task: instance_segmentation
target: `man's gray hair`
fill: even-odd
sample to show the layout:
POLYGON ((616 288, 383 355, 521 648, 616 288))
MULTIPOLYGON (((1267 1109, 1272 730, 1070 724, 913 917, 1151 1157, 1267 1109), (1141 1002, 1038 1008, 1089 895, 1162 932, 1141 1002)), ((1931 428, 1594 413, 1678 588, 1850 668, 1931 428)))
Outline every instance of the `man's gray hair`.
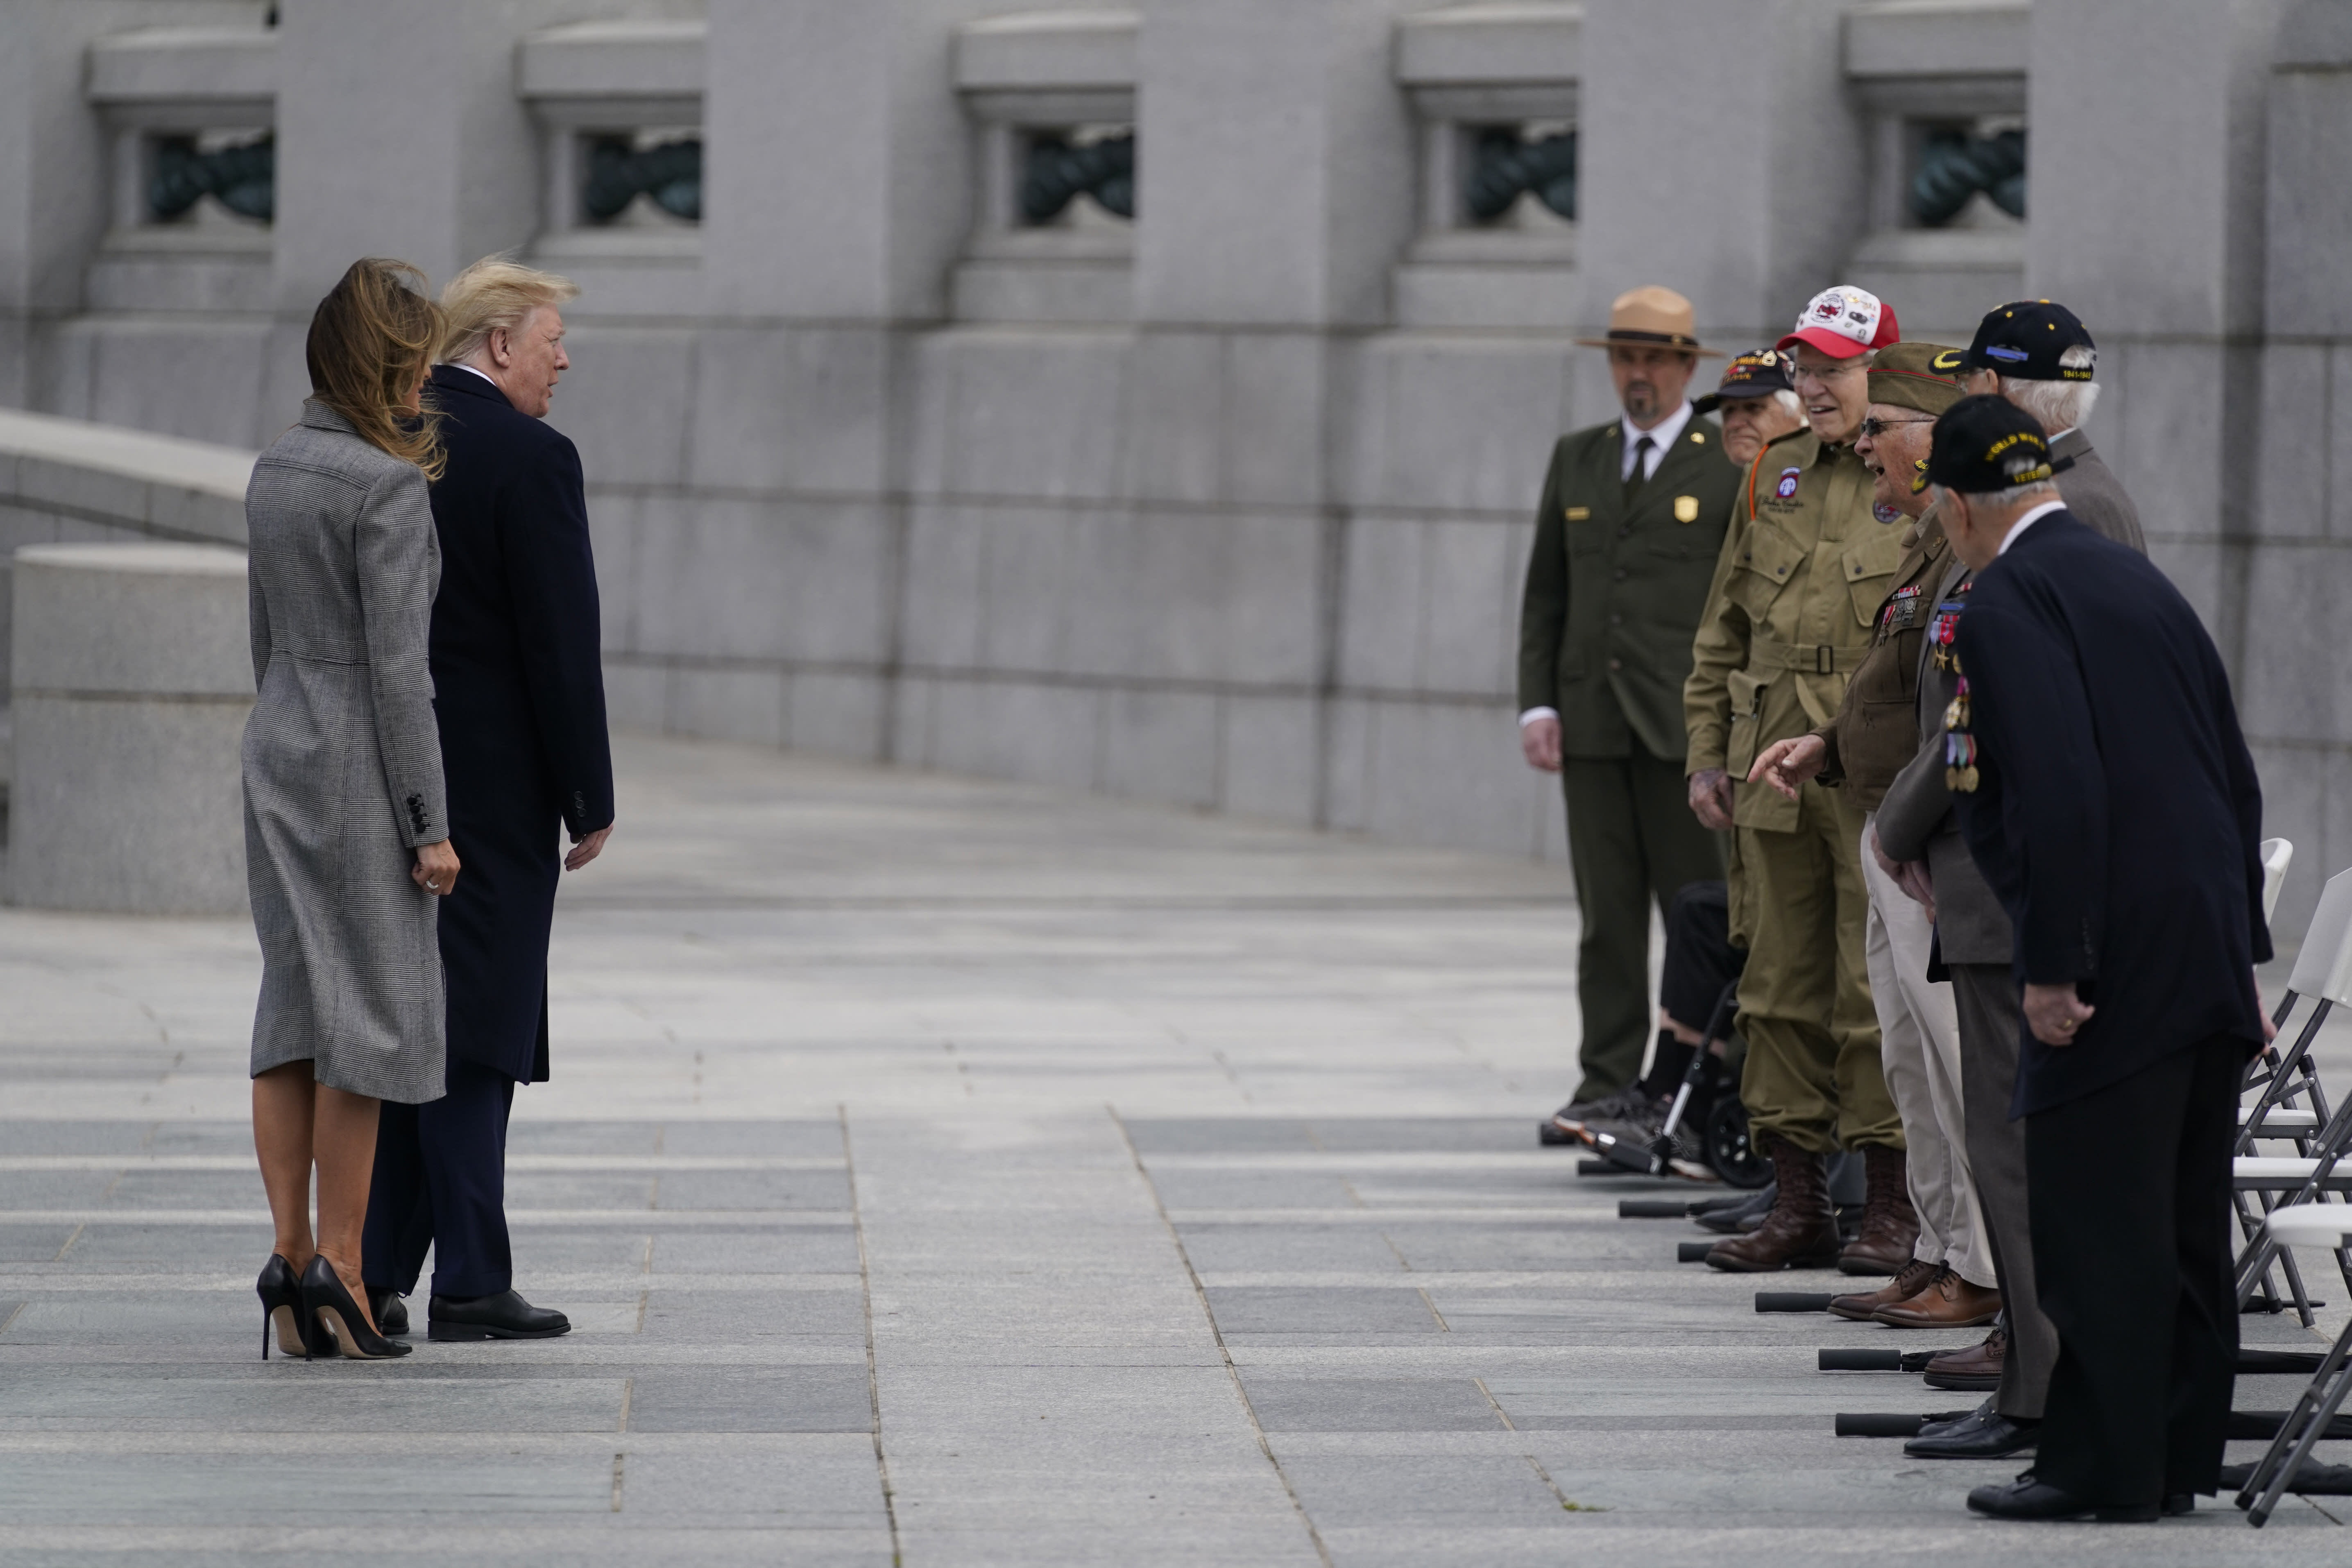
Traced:
POLYGON ((1804 408, 1801 401, 1792 390, 1780 389, 1770 395, 1772 405, 1788 416, 1801 420, 1805 417, 1804 408))
POLYGON ((2033 416, 2050 436, 2079 426, 2088 420, 2100 389, 2095 382, 2027 380, 2000 376, 2001 395, 2020 409, 2033 416))
MULTIPOLYGON (((2058 500, 2063 499, 2054 480, 2042 480, 1986 492, 1959 492, 1971 506, 2000 510, 2032 501, 2058 500)), ((1929 485, 1929 494, 1938 506, 1942 506, 1954 492, 1941 485, 1929 485)))
POLYGON ((580 289, 567 279, 515 263, 500 254, 478 259, 452 279, 444 290, 441 302, 447 320, 438 358, 441 363, 458 363, 478 351, 494 329, 518 332, 535 309, 562 304, 576 297, 580 289))

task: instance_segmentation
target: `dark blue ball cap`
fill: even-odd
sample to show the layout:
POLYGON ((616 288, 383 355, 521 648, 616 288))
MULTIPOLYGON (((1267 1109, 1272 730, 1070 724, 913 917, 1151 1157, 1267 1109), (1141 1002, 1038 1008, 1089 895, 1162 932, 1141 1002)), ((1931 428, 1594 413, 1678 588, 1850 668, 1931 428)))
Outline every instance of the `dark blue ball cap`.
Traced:
POLYGON ((1937 419, 1924 476, 1927 482, 1964 495, 1989 494, 2019 486, 2052 480, 2053 474, 2047 439, 2042 426, 2030 415, 2002 396, 1979 394, 1961 399, 1937 419))
POLYGON ((1991 370, 2006 377, 2023 380, 2087 382, 2095 378, 2096 353, 2093 340, 2078 318, 2065 307, 2045 300, 2013 302, 1998 307, 1984 317, 1961 361, 1967 370, 1991 370))

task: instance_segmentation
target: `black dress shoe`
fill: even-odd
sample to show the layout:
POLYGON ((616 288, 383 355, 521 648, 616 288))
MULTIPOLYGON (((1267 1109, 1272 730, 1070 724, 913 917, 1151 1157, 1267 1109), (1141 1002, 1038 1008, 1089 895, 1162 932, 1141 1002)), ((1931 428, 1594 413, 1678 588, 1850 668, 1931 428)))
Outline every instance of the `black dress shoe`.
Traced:
POLYGON ((534 1307, 511 1289, 495 1295, 469 1300, 455 1300, 438 1295, 431 1296, 428 1312, 428 1338, 437 1342, 549 1338, 563 1334, 572 1329, 567 1318, 560 1311, 534 1307))
POLYGON ((2160 1517, 2160 1504, 2114 1505, 2098 1503, 2077 1498, 2053 1486, 2040 1482, 2032 1470, 2027 1470, 2011 1482, 1977 1487, 1969 1495, 1968 1505, 1971 1510, 1996 1518, 2021 1521, 2070 1521, 2088 1518, 2100 1522, 2150 1522, 2160 1517))
POLYGON ((2166 1517, 2176 1517, 2190 1514, 2195 1510, 2196 1501, 2195 1493, 2167 1494, 2162 1502, 2161 1510, 2166 1517))
POLYGON ((407 1335, 411 1330, 409 1317, 402 1294, 389 1288, 368 1285, 369 1307, 375 1319, 379 1331, 388 1337, 407 1335))
POLYGON ((2038 1441, 2039 1421, 2017 1421, 1989 1409, 1974 1412, 1963 1419, 1927 1429, 1905 1445, 1904 1454, 1914 1458, 1957 1459, 1997 1459, 2035 1450, 2038 1441))

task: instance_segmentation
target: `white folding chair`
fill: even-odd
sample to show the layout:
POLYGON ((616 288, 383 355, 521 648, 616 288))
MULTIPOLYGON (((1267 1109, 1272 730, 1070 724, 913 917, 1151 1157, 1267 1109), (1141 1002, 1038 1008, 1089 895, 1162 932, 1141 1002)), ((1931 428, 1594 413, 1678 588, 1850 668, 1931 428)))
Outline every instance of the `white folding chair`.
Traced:
MULTIPOLYGON (((2287 1294, 2305 1327, 2314 1320, 2294 1257, 2265 1243, 2262 1219, 2273 1209, 2352 1194, 2352 1185, 2337 1174, 2337 1164, 2352 1140, 2352 1116, 2333 1114, 2311 1058, 2311 1047, 2335 1005, 2352 1005, 2352 869, 2328 880, 2273 1021, 2284 1031, 2301 999, 2312 1004, 2294 1039, 2284 1049, 2269 1045, 2251 1063, 2243 1089, 2253 1094, 2252 1103, 2241 1105, 2233 1172, 2234 1201, 2247 1245, 2240 1257, 2238 1280, 2242 1306, 2259 1292, 2272 1311, 2283 1304, 2268 1275, 2274 1260, 2286 1279, 2287 1294), (2292 1157, 2256 1155, 2256 1140, 2286 1141, 2295 1148, 2292 1157)), ((2292 847, 2275 839, 2263 845, 2265 908, 2272 906, 2292 847)), ((2347 1289, 2352 1289, 2352 1255, 2338 1254, 2347 1289)))
MULTIPOLYGON (((2348 1322, 2326 1353, 2235 1500, 2254 1527, 2262 1527, 2352 1390, 2352 1322, 2348 1322)), ((2277 1210, 2268 1216, 2264 1228, 2265 1244, 2275 1250, 2298 1245, 2333 1247, 2341 1259, 2352 1247, 2352 1204, 2307 1205, 2277 1210)))

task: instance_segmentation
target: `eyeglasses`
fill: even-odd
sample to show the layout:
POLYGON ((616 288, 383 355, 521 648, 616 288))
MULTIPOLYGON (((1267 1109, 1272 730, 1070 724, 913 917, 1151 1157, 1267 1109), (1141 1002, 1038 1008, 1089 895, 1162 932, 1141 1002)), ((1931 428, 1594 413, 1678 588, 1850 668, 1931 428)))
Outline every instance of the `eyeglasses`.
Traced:
POLYGON ((1874 439, 1883 437, 1889 429, 1901 426, 1937 423, 1934 418, 1928 417, 1886 421, 1873 416, 1864 418, 1860 426, 1861 434, 1874 439))

